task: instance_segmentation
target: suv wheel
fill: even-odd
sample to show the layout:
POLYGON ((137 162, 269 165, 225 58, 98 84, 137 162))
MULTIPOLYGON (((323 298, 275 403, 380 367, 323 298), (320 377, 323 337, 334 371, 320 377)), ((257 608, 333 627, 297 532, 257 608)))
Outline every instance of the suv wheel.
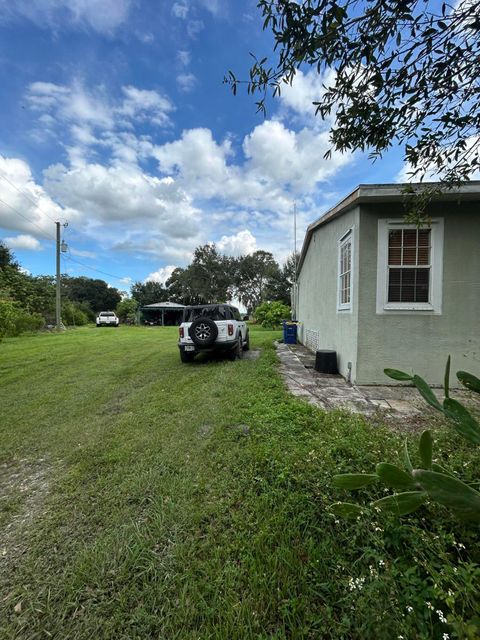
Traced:
POLYGON ((244 345, 243 346, 243 351, 249 351, 250 349, 249 331, 247 329, 246 340, 246 341, 244 345))
POLYGON ((188 331, 193 342, 200 347, 206 347, 212 345, 215 341, 218 335, 218 328, 214 321, 208 318, 197 318, 191 325, 188 331))
POLYGON ((241 334, 239 337, 236 345, 228 354, 229 359, 233 361, 237 358, 241 359, 243 355, 242 342, 241 334))

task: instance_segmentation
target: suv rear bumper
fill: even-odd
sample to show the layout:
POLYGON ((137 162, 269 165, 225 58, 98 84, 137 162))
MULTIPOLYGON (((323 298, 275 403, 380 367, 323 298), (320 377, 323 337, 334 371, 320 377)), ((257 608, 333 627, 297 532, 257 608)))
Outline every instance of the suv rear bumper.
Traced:
POLYGON ((200 347, 195 344, 190 344, 178 343, 179 349, 192 354, 205 353, 223 351, 229 351, 235 348, 238 343, 238 339, 233 339, 227 341, 217 342, 207 347, 200 347), (186 346, 191 347, 195 347, 192 349, 185 350, 186 346))

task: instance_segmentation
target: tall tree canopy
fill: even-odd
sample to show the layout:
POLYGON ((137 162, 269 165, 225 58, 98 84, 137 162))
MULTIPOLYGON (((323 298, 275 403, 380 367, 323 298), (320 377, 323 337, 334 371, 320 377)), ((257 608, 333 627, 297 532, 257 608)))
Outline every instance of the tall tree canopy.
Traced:
MULTIPOLYGON (((404 145, 404 159, 412 168, 412 175, 420 179, 427 172, 437 171, 447 186, 467 180, 480 165, 480 4, 479 0, 457 0, 451 3, 426 0, 259 0, 258 5, 263 13, 264 29, 271 29, 275 42, 273 63, 266 58, 254 61, 247 84, 249 92, 262 92, 257 106, 264 111, 266 96, 270 90, 277 96, 283 84, 295 82, 295 74, 301 68, 313 66, 319 74, 330 69, 335 71, 333 78, 312 107, 321 118, 331 118, 331 140, 333 148, 341 151, 368 150, 373 158, 380 156, 393 144, 404 145)), ((239 81, 231 71, 226 79, 236 92, 239 81)))
POLYGON ((105 281, 98 279, 92 279, 84 276, 76 277, 62 276, 62 283, 63 295, 70 300, 88 304, 92 311, 97 312, 107 310, 114 310, 121 299, 121 295, 117 289, 108 285, 105 281))
POLYGON ((278 298, 275 297, 275 285, 281 278, 281 272, 279 267, 272 254, 269 252, 261 250, 256 250, 253 254, 244 256, 237 260, 235 280, 235 292, 236 296, 245 306, 250 313, 253 310, 264 301, 278 298))
POLYGON ((144 283, 136 282, 131 289, 131 297, 137 302, 139 307, 160 302, 165 302, 168 298, 168 294, 167 290, 163 284, 155 281, 149 281, 144 283))

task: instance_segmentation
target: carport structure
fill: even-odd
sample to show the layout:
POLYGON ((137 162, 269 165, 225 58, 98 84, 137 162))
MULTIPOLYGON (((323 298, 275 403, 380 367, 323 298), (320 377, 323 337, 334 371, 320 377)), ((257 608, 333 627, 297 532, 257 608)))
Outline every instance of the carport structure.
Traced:
POLYGON ((182 320, 184 305, 178 303, 166 301, 147 305, 144 306, 139 309, 139 324, 144 325, 172 326, 179 325, 182 320))

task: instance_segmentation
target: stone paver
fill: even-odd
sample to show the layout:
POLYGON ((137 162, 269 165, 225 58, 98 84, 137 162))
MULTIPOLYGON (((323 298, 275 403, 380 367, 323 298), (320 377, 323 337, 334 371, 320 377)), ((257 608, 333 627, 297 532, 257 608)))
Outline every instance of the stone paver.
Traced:
POLYGON ((412 401, 413 397, 417 392, 410 388, 380 387, 363 387, 351 385, 340 375, 336 376, 318 373, 314 368, 315 355, 301 345, 287 345, 279 342, 276 346, 281 365, 280 369, 288 388, 293 395, 306 399, 310 403, 327 410, 341 409, 356 413, 371 415, 380 411, 396 416, 414 416, 420 414, 418 407, 412 401))

